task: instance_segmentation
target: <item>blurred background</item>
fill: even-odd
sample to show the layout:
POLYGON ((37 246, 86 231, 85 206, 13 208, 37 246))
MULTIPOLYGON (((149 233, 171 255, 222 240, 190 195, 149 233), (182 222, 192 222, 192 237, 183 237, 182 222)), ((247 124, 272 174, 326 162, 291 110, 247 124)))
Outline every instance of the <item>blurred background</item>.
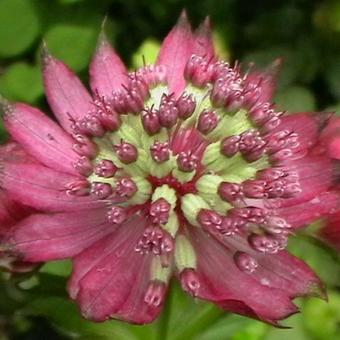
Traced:
MULTIPOLYGON (((152 62, 157 54, 159 44, 174 24, 182 9, 186 8, 191 22, 195 27, 209 14, 212 20, 219 54, 230 61, 238 60, 244 63, 254 62, 259 66, 265 66, 277 57, 282 57, 284 61, 275 102, 284 109, 295 111, 312 111, 317 110, 340 111, 340 1, 292 0, 204 0, 198 1, 154 0, 0 0, 0 93, 11 100, 27 102, 46 109, 40 73, 39 53, 42 40, 46 41, 52 53, 73 68, 86 83, 87 69, 103 20, 106 16, 106 30, 115 48, 131 68, 141 66, 143 54, 148 62, 152 62)), ((312 226, 303 233, 290 241, 291 251, 309 263, 323 279, 329 290, 329 303, 315 299, 297 301, 303 311, 284 322, 292 329, 277 329, 255 321, 222 312, 211 305, 187 298, 174 283, 165 313, 154 325, 139 327, 113 321, 100 324, 89 323, 79 316, 76 306, 68 300, 65 290, 66 281, 71 269, 68 261, 49 263, 30 275, 11 275, 5 272, 0 274, 0 340, 17 339, 99 339, 130 340, 147 339, 226 340, 276 340, 290 338, 294 340, 321 339, 340 339, 340 256, 311 237, 309 230, 318 226, 312 226)), ((6 134, 1 126, 0 133, 1 141, 6 141, 6 134)))

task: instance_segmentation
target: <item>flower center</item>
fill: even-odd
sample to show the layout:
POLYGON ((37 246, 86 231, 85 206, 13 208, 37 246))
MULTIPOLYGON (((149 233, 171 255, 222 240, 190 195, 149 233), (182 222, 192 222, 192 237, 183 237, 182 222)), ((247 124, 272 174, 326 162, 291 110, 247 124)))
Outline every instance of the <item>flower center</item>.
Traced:
MULTIPOLYGON (((217 238, 222 238, 239 233, 246 236, 251 247, 260 252, 274 253, 285 247, 290 225, 280 217, 270 216, 260 201, 264 199, 289 198, 301 191, 298 175, 277 166, 280 162, 293 156, 295 151, 299 149, 299 136, 290 129, 279 129, 281 112, 277 112, 271 104, 260 100, 261 84, 247 81, 247 76, 241 76, 238 66, 230 67, 227 63, 193 55, 188 61, 185 71, 187 84, 181 93, 169 93, 165 70, 159 66, 147 66, 129 74, 127 83, 109 97, 97 96, 94 101, 93 111, 80 121, 74 121, 73 128, 76 141, 74 149, 81 157, 75 166, 81 175, 88 179, 68 184, 67 191, 74 195, 92 195, 99 199, 107 200, 109 206, 108 221, 115 225, 120 224, 137 212, 145 214, 150 223, 135 248, 140 254, 151 253, 161 256, 164 264, 173 250, 174 239, 183 225, 202 228, 217 238)), ((235 264, 249 272, 256 269, 256 261, 243 252, 235 254, 235 264)), ((187 285, 194 289, 193 279, 187 285)))

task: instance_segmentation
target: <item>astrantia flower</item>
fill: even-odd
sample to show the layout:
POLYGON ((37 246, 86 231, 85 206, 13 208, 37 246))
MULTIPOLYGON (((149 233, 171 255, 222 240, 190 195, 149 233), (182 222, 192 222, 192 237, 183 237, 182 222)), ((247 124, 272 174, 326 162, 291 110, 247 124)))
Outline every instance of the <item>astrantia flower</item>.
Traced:
POLYGON ((306 113, 287 115, 277 110, 270 101, 273 90, 273 69, 242 75, 238 64, 232 67, 215 56, 208 20, 193 34, 184 14, 178 23, 165 39, 155 65, 148 65, 129 73, 104 36, 100 37, 98 47, 90 67, 91 96, 75 75, 61 62, 52 57, 45 48, 43 55, 43 72, 47 98, 60 126, 38 110, 24 104, 2 103, 5 125, 12 136, 38 162, 33 164, 3 160, 1 164, 1 186, 18 201, 41 211, 20 222, 7 238, 5 244, 27 261, 44 261, 67 258, 73 258, 73 272, 68 287, 70 296, 77 301, 85 318, 98 321, 114 318, 141 324, 150 322, 156 318, 163 305, 170 278, 176 275, 185 291, 196 297, 213 302, 224 309, 275 324, 298 310, 290 299, 307 294, 321 294, 320 281, 305 264, 285 251, 289 235, 297 228, 327 213, 336 203, 336 196, 330 191, 332 166, 327 157, 313 149, 321 124, 318 118, 306 113))

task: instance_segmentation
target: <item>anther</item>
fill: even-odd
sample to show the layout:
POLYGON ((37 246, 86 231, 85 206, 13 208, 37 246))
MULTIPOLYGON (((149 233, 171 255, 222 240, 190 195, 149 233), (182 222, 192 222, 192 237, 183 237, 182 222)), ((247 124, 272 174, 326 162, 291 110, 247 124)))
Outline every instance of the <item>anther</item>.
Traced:
POLYGON ((178 117, 184 120, 188 118, 192 115, 195 110, 196 106, 196 102, 192 94, 188 95, 184 93, 177 99, 176 105, 178 109, 178 117))
POLYGON ((67 188, 66 193, 70 195, 81 196, 85 196, 89 194, 90 190, 88 181, 79 179, 81 180, 76 180, 67 184, 65 187, 67 188))
POLYGON ((177 164, 179 169, 184 172, 191 172, 197 169, 198 164, 199 160, 198 157, 189 151, 190 152, 186 152, 182 151, 184 152, 179 153, 177 157, 177 164))
POLYGON ((243 193, 240 185, 235 183, 223 182, 219 185, 218 192, 218 193, 222 200, 229 202, 233 202, 242 198, 243 197, 243 193))
POLYGON ((127 216, 126 209, 125 209, 122 207, 116 206, 114 206, 108 211, 107 216, 107 217, 110 223, 115 224, 121 224, 126 220, 127 216))
POLYGON ((178 118, 179 112, 179 111, 176 105, 176 101, 173 95, 167 95, 163 94, 161 101, 161 103, 159 109, 159 119, 160 125, 164 127, 169 128, 173 127, 176 123, 178 118))
POLYGON ((218 123, 219 119, 215 111, 206 109, 200 113, 198 120, 197 129, 203 134, 207 134, 209 133, 215 129, 218 123))
POLYGON ((250 274, 254 272, 258 266, 258 265, 257 261, 253 257, 246 253, 245 252, 237 251, 234 255, 234 261, 237 267, 242 271, 250 274))
POLYGON ((170 159, 170 150, 168 142, 166 142, 162 143, 157 141, 150 147, 150 151, 152 159, 157 163, 162 163, 170 159))
POLYGON ((109 178, 114 176, 118 168, 114 165, 112 161, 104 159, 103 159, 95 166, 94 171, 96 175, 102 177, 109 178))
POLYGON ((159 120, 159 114, 157 110, 153 108, 147 108, 142 111, 141 115, 141 119, 143 126, 144 130, 150 135, 154 135, 160 131, 161 127, 159 120))
POLYGON ((77 143, 73 144, 73 148, 76 153, 81 156, 86 156, 92 159, 97 155, 97 151, 98 151, 96 146, 90 139, 85 136, 80 134, 77 134, 73 136, 77 143))
POLYGON ((197 296, 201 285, 200 282, 199 278, 195 270, 191 268, 185 268, 180 274, 180 280, 182 288, 185 291, 194 297, 197 296))
POLYGON ((149 210, 149 214, 151 219, 151 222, 156 225, 164 225, 168 222, 171 205, 164 198, 160 198, 153 202, 152 202, 149 210))
POLYGON ((74 165, 75 169, 82 175, 84 176, 88 176, 92 173, 93 169, 93 167, 90 161, 87 157, 83 156, 78 159, 78 160, 74 165))
POLYGON ((158 281, 152 281, 148 286, 147 290, 144 297, 144 302, 148 305, 154 307, 159 307, 162 303, 164 300, 165 293, 166 291, 166 287, 165 283, 158 281))
POLYGON ((117 181, 116 186, 114 192, 116 196, 121 198, 128 199, 132 197, 137 191, 138 190, 137 186, 134 181, 130 178, 126 177, 122 178, 121 178, 117 181))
POLYGON ((129 164, 136 161, 138 157, 138 151, 136 147, 132 144, 124 141, 122 140, 120 144, 114 145, 114 149, 120 161, 125 164, 129 164))
POLYGON ((108 197, 112 194, 112 188, 110 184, 106 183, 97 182, 93 182, 91 185, 91 194, 95 196, 100 199, 104 199, 108 197))

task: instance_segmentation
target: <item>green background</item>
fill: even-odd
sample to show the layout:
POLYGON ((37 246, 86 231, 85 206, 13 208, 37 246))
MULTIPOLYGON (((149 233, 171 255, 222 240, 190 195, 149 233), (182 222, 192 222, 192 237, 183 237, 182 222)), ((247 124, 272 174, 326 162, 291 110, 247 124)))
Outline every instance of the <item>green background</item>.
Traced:
MULTIPOLYGON (((288 1, 206 0, 201 1, 157 0, 0 0, 0 93, 11 100, 28 102, 48 110, 43 91, 40 72, 39 54, 41 43, 45 40, 53 54, 69 64, 86 83, 88 78, 87 69, 102 22, 106 17, 106 30, 114 46, 131 69, 135 68, 142 64, 142 54, 148 63, 154 60, 160 43, 175 22, 182 9, 186 8, 191 21, 195 27, 209 14, 212 20, 219 54, 232 61, 239 60, 245 65, 253 61, 259 66, 265 66, 277 57, 283 57, 284 63, 275 100, 283 109, 295 111, 340 110, 340 2, 303 0, 288 1)), ((285 323, 292 329, 277 329, 249 319, 222 312, 211 305, 191 299, 181 292, 177 285, 173 284, 165 311, 158 321, 148 326, 133 326, 114 321, 96 324, 83 320, 79 315, 76 306, 68 300, 64 287, 71 265, 67 262, 49 263, 33 274, 24 276, 2 273, 0 281, 0 339, 104 339, 125 340, 146 339, 209 340, 222 339, 243 340, 254 339, 276 340, 289 338, 293 340, 322 339, 340 339, 340 264, 339 255, 327 248, 319 241, 312 238, 308 230, 290 241, 291 250, 311 265, 325 282, 329 290, 329 303, 316 299, 298 300, 302 313, 289 318, 285 323)), ((6 140, 6 134, 1 127, 1 140, 6 140)))

